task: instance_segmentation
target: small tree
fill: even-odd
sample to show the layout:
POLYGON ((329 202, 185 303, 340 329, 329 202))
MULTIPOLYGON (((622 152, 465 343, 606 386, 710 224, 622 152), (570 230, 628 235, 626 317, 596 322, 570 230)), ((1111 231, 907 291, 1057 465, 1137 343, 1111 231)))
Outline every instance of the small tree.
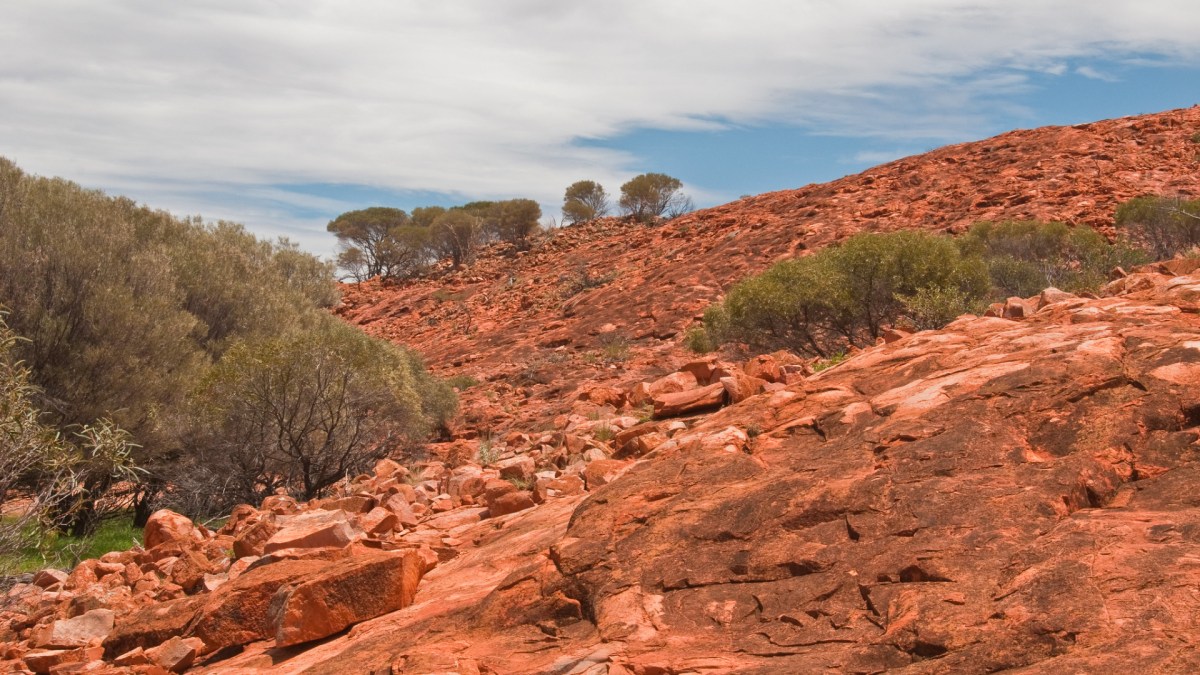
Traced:
POLYGON ((607 193, 599 183, 588 180, 582 180, 574 183, 566 188, 562 210, 564 219, 573 224, 589 220, 606 215, 609 210, 609 201, 607 193))
POLYGON ((455 269, 473 261, 482 236, 481 218, 462 208, 456 208, 445 211, 435 219, 431 228, 432 243, 439 254, 451 258, 455 269))
POLYGON ((518 198, 496 203, 493 227, 496 235, 500 240, 513 244, 519 249, 524 250, 528 248, 530 238, 539 231, 539 221, 542 215, 541 209, 537 202, 530 199, 518 198))
POLYGON ((392 233, 394 229, 408 224, 409 218, 407 213, 399 209, 387 207, 373 207, 344 213, 327 225, 327 231, 336 234, 344 253, 352 248, 360 251, 362 255, 352 256, 353 262, 361 264, 367 277, 381 276, 390 270, 389 254, 393 252, 392 241, 392 233))
POLYGON ((659 173, 647 173, 635 177, 621 186, 621 197, 619 202, 623 211, 641 221, 648 221, 662 216, 686 197, 679 192, 682 187, 681 180, 659 173))

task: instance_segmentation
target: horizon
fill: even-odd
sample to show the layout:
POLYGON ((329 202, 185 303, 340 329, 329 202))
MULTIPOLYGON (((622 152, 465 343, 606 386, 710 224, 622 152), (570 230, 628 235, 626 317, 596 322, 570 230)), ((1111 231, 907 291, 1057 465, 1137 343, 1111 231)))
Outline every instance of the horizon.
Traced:
POLYGON ((757 194, 833 180, 908 155, 1022 128, 1073 124, 1188 107, 1200 101, 1193 87, 1200 74, 1200 10, 1173 1, 1046 8, 1030 1, 994 8, 976 3, 903 2, 890 5, 760 2, 740 6, 622 2, 596 9, 531 0, 500 7, 481 2, 422 8, 375 3, 346 9, 315 0, 283 10, 266 1, 199 8, 149 8, 131 0, 95 6, 73 0, 1 7, 0 94, 9 102, 0 120, 0 153, 30 173, 61 177, 179 214, 237 221, 261 237, 287 236, 310 252, 329 257, 337 247, 324 225, 342 212, 375 205, 402 208, 529 196, 541 203, 544 217, 558 219, 563 189, 578 179, 598 180, 614 196, 623 181, 643 172, 661 172, 680 178, 699 209, 757 194))

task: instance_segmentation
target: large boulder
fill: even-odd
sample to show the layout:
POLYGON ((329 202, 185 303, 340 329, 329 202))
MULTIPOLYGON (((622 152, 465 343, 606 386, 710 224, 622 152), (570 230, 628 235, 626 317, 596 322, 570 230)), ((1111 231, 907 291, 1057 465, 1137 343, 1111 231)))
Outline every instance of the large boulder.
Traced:
POLYGON ((189 518, 168 509, 162 509, 153 513, 147 521, 143 531, 143 546, 147 549, 151 549, 168 542, 202 542, 205 538, 203 534, 189 518))
POLYGON ((340 561, 280 592, 272 602, 271 617, 277 647, 288 646, 323 638, 356 623, 403 608, 411 603, 424 570, 422 559, 414 550, 400 553, 382 553, 340 561))

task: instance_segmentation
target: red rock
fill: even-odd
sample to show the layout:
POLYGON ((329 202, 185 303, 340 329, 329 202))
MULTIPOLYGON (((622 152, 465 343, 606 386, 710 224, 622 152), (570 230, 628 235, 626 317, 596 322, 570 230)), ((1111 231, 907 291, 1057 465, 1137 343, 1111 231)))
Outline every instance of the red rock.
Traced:
POLYGON ((293 548, 309 548, 344 547, 363 536, 350 522, 346 513, 339 511, 317 511, 294 516, 289 516, 279 521, 280 528, 263 546, 264 553, 293 548))
POLYGON ((398 517, 389 510, 381 507, 377 507, 360 517, 360 523, 363 529, 369 534, 378 535, 391 532, 399 525, 398 517))
POLYGON ((676 372, 648 384, 647 392, 652 399, 662 395, 687 391, 698 387, 699 383, 695 375, 689 372, 676 372))
POLYGON ((593 490, 614 480, 623 473, 630 466, 627 462, 616 460, 600 460, 589 463, 583 474, 588 490, 593 490))
POLYGON ((730 403, 738 403, 762 392, 767 382, 764 380, 741 373, 736 373, 730 376, 720 378, 719 382, 722 386, 730 403))
POLYGON ((354 514, 366 513, 376 506, 377 502, 375 498, 364 495, 355 495, 336 499, 322 501, 321 508, 325 510, 340 510, 354 514))
POLYGON ((38 674, 47 673, 68 672, 61 669, 68 664, 79 664, 80 666, 99 659, 103 652, 102 648, 84 648, 49 650, 41 650, 26 653, 23 658, 26 665, 31 671, 38 674))
POLYGON ((272 619, 277 646, 288 646, 326 637, 356 623, 400 609, 410 605, 423 572, 422 560, 414 551, 401 554, 381 554, 345 561, 308 578, 276 598, 272 619))
POLYGON ((150 516, 143 530, 143 544, 146 549, 151 549, 164 543, 173 541, 186 543, 203 541, 204 537, 189 518, 167 509, 161 509, 150 516))
POLYGON ((186 638, 174 637, 159 646, 145 650, 144 654, 147 659, 162 668, 170 672, 181 673, 190 668, 198 655, 204 651, 204 643, 196 638, 186 638))
POLYGON ((654 406, 654 417, 660 419, 698 413, 720 407, 726 400, 726 391, 724 385, 719 382, 708 386, 681 392, 656 395, 653 400, 654 406))
POLYGON ((53 569, 43 569, 35 574, 32 580, 33 584, 41 588, 45 589, 55 585, 59 585, 65 583, 69 577, 68 573, 61 570, 53 569))
POLYGON ((530 493, 523 491, 514 491, 499 496, 488 502, 488 508, 489 514, 493 517, 501 516, 520 511, 525 509, 532 508, 535 504, 530 493))
POLYGON ((398 523, 404 527, 414 527, 419 521, 410 504, 403 496, 396 494, 388 498, 384 503, 384 507, 396 515, 398 523))
POLYGON ((709 385, 716 381, 713 378, 714 374, 718 368, 716 356, 708 356, 701 359, 690 361, 679 369, 680 372, 688 373, 692 375, 698 385, 709 385))
POLYGON ((276 628, 269 611, 272 599, 281 588, 299 583, 304 579, 313 578, 329 568, 330 562, 319 560, 285 560, 247 571, 237 579, 219 588, 200 609, 185 634, 202 640, 206 649, 214 651, 233 646, 241 645, 275 636, 276 628))
POLYGON ((297 503, 295 499, 285 494, 276 494, 265 498, 261 506, 261 511, 268 511, 280 515, 287 515, 295 513, 298 509, 297 503))
POLYGON ((265 544, 280 530, 276 524, 274 514, 268 511, 254 523, 242 529, 234 541, 232 549, 237 559, 249 556, 261 556, 264 552, 265 544))
POLYGON ((502 479, 509 480, 519 480, 527 482, 532 480, 536 471, 535 463, 533 459, 527 456, 519 456, 499 462, 496 466, 502 479))
POLYGON ((408 470, 403 466, 397 462, 389 458, 385 458, 378 461, 374 468, 374 473, 378 479, 385 480, 391 478, 402 479, 408 475, 408 470))
POLYGON ((34 646, 44 649, 67 649, 85 647, 103 642, 114 629, 115 621, 115 613, 108 609, 95 609, 73 618, 59 620, 35 630, 32 640, 34 646))

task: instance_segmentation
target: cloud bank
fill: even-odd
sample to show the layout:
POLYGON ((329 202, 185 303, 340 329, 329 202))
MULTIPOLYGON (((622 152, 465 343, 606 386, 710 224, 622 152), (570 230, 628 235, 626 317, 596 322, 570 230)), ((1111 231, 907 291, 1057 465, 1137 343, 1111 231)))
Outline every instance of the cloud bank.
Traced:
POLYGON ((740 3, 672 0, 610 0, 599 4, 548 0, 373 1, 253 0, 165 3, 142 0, 42 0, 0 4, 0 152, 35 174, 61 175, 182 212, 229 218, 291 234, 310 247, 332 247, 318 232, 328 216, 298 215, 341 210, 347 202, 279 187, 342 183, 396 192, 421 191, 475 198, 529 196, 555 206, 566 184, 586 176, 614 187, 633 174, 655 169, 642 158, 595 144, 636 129, 711 131, 733 125, 792 124, 814 133, 869 135, 887 139, 957 140, 983 126, 1006 95, 1026 90, 1033 74, 1109 76, 1079 60, 1098 58, 1194 63, 1200 58, 1200 13, 1191 2, 1025 2, 746 0, 740 3))

